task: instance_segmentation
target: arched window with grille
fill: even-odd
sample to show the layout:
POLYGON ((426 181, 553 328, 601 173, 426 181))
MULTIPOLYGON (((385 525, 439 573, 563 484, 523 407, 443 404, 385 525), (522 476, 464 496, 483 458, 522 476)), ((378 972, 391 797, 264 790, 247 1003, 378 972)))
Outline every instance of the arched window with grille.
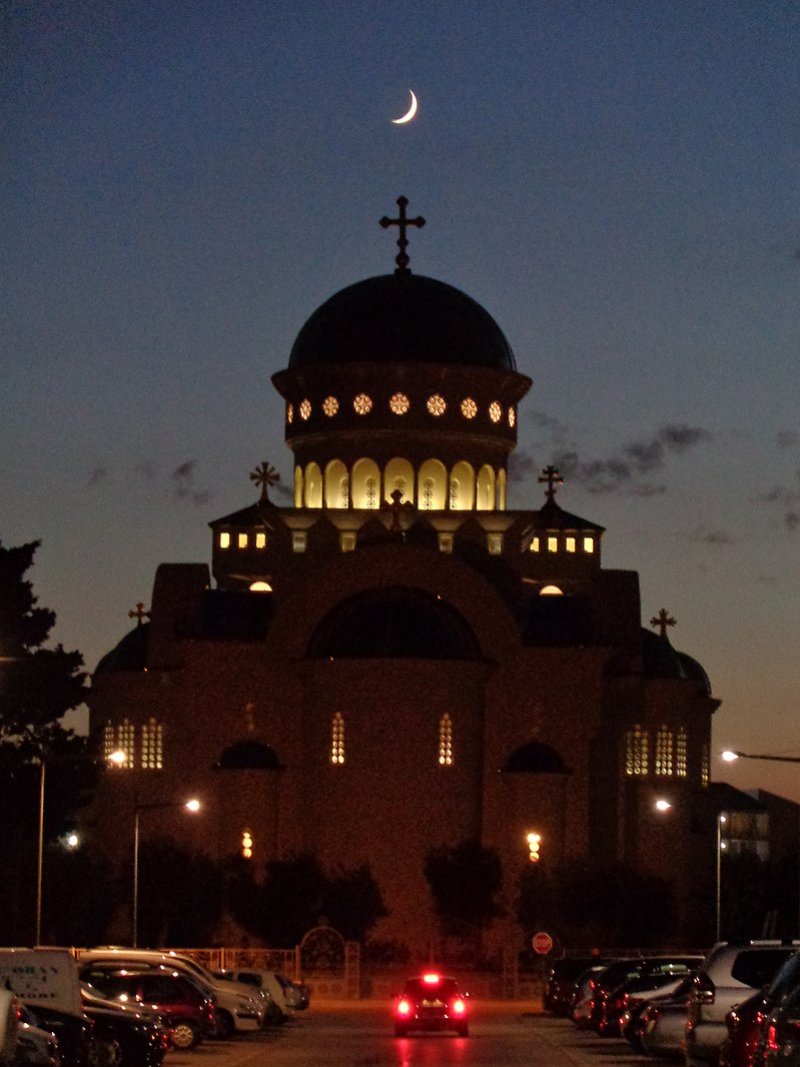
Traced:
POLYGON ((335 712, 332 722, 330 762, 334 765, 341 765, 345 763, 345 724, 343 715, 339 712, 335 712))
POLYGON ((141 769, 151 770, 163 768, 163 725, 154 717, 150 717, 147 722, 143 724, 141 732, 141 769))
POLYGON ((647 731, 638 724, 626 732, 626 744, 625 771, 628 776, 646 776, 648 772, 648 738, 647 731))
POLYGON ((687 733, 685 727, 681 726, 678 730, 676 740, 676 755, 675 772, 678 777, 687 777, 687 733))
POLYGON ((117 735, 117 743, 116 748, 124 752, 126 757, 125 764, 131 768, 135 766, 135 729, 132 723, 126 718, 118 728, 117 735))
POLYGON ((674 736, 672 730, 666 725, 662 724, 658 729, 656 736, 655 755, 655 773, 659 776, 672 776, 674 772, 674 736))
POLYGON ((703 745, 701 760, 701 785, 705 788, 710 785, 710 753, 708 743, 703 745))
POLYGON ((440 766, 452 766, 454 762, 453 743, 453 726, 451 718, 446 712, 441 718, 439 722, 438 745, 438 762, 440 766))

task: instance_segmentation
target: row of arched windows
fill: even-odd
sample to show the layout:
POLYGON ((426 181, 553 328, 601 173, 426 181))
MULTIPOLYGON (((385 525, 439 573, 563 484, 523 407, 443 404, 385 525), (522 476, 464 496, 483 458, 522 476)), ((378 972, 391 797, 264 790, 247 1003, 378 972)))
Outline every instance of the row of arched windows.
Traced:
POLYGON ((441 461, 434 459, 425 460, 416 470, 410 461, 399 457, 391 459, 382 470, 374 460, 366 458, 357 459, 350 470, 340 459, 331 460, 323 470, 315 461, 294 469, 295 507, 345 509, 379 509, 396 489, 402 494, 401 503, 413 503, 419 510, 483 511, 506 510, 507 475, 504 469, 495 470, 486 463, 476 471, 466 460, 457 462, 449 472, 441 461))
POLYGON ((145 770, 163 769, 163 726, 155 717, 151 717, 138 729, 138 745, 137 741, 137 728, 127 719, 116 725, 109 721, 105 724, 103 732, 103 758, 108 762, 113 753, 122 751, 125 755, 125 759, 122 763, 110 765, 128 769, 139 768, 145 770))
POLYGON ((642 777, 652 773, 658 777, 675 777, 684 778, 688 775, 687 764, 687 731, 682 725, 676 731, 669 726, 662 724, 652 733, 639 724, 626 731, 625 744, 625 771, 627 776, 642 777))
MULTIPOLYGON (((444 767, 450 767, 454 765, 453 723, 449 714, 445 713, 440 719, 438 724, 437 747, 436 751, 438 765, 444 767)), ((340 766, 346 764, 346 746, 345 721, 344 717, 340 712, 336 712, 332 718, 331 729, 331 738, 329 759, 331 764, 335 766, 340 766)))
MULTIPOLYGON (((469 396, 450 401, 439 393, 434 393, 424 397, 424 408, 428 415, 434 418, 440 418, 452 407, 467 421, 479 420, 483 417, 493 424, 498 425, 504 421, 513 429, 516 424, 516 410, 512 405, 506 408, 497 400, 493 400, 483 408, 474 398, 469 396)), ((406 416, 413 406, 423 403, 423 398, 412 398, 400 390, 390 396, 386 402, 389 411, 396 416, 406 416)), ((286 420, 289 425, 295 422, 296 416, 302 422, 308 421, 316 409, 310 398, 306 397, 296 404, 287 403, 286 420)), ((378 411, 374 397, 361 391, 349 402, 355 415, 365 417, 378 411)), ((343 402, 335 395, 328 395, 319 403, 319 408, 326 418, 334 419, 343 412, 343 402)))

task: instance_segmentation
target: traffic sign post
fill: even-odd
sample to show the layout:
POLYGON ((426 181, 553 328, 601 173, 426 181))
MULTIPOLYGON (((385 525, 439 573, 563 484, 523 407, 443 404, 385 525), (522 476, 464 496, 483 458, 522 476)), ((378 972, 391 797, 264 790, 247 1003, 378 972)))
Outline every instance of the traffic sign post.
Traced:
POLYGON ((552 951, 553 945, 553 939, 546 931, 540 931, 534 935, 531 942, 533 950, 540 955, 547 955, 552 951))

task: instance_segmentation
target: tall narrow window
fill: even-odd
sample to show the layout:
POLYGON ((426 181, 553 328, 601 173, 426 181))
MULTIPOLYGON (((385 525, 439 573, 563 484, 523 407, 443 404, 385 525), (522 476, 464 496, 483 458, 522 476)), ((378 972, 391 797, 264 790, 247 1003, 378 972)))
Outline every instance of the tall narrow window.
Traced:
POLYGON ((625 766, 626 774, 630 776, 645 776, 648 772, 648 734, 638 723, 626 733, 626 749, 625 766))
POLYGON ((126 718, 118 728, 117 737, 117 748, 125 753, 127 765, 131 767, 135 766, 135 732, 133 724, 126 718))
POLYGON ((454 762, 453 749, 453 730, 452 721, 449 714, 445 713, 441 718, 439 722, 438 755, 438 763, 442 766, 452 766, 454 762))
POLYGON ((143 769, 163 769, 163 726, 154 717, 150 717, 148 721, 142 726, 141 735, 141 765, 143 769))
POLYGON ((253 838, 251 830, 248 827, 242 830, 241 843, 241 853, 242 857, 249 860, 253 855, 253 838))
POLYGON ((109 762, 112 753, 116 751, 115 732, 113 724, 109 721, 104 725, 103 732, 103 756, 105 761, 109 762))
POLYGON ((710 782, 710 756, 708 743, 703 745, 701 761, 701 785, 705 788, 709 786, 710 782))
POLYGON ((676 775, 679 777, 687 777, 687 731, 682 725, 678 730, 676 742, 676 775))
POLYGON ((658 729, 656 736, 655 757, 655 774, 662 776, 672 776, 674 772, 674 738, 672 730, 667 726, 662 724, 658 729))
POLYGON ((330 762, 335 765, 341 765, 345 763, 345 726, 344 719, 341 713, 337 712, 334 716, 332 722, 331 747, 330 762))

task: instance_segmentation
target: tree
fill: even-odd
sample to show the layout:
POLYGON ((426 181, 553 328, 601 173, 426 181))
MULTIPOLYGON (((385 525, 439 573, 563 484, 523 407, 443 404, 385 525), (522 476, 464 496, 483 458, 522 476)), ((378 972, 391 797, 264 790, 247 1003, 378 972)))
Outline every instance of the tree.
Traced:
MULTIPOLYGON (((188 947, 210 943, 222 910, 222 873, 218 865, 203 853, 192 853, 182 848, 173 838, 164 837, 144 842, 140 850, 139 872, 138 922, 141 933, 141 943, 152 946, 188 947)), ((126 881, 125 895, 130 891, 126 881)))
POLYGON ((63 716, 84 701, 86 677, 80 652, 68 652, 59 644, 52 648, 45 647, 57 616, 39 605, 26 574, 31 569, 39 541, 8 549, 0 543, 0 783, 6 811, 15 815, 0 821, 0 878, 4 887, 4 907, 0 915, 0 940, 32 940, 34 931, 36 851, 42 759, 54 767, 48 775, 44 833, 47 841, 62 826, 66 813, 87 799, 86 789, 92 786, 92 772, 85 760, 87 742, 62 725, 63 716))
POLYGON ((338 931, 346 940, 363 942, 367 940, 369 934, 379 920, 387 915, 380 888, 373 875, 369 864, 362 865, 349 870, 339 865, 328 878, 323 895, 323 913, 334 929, 338 931))
POLYGON ((443 845, 433 849, 427 854, 424 865, 424 874, 429 886, 442 935, 468 945, 476 953, 480 952, 482 933, 505 912, 495 899, 502 887, 502 866, 498 853, 474 840, 465 840, 454 846, 443 845))

